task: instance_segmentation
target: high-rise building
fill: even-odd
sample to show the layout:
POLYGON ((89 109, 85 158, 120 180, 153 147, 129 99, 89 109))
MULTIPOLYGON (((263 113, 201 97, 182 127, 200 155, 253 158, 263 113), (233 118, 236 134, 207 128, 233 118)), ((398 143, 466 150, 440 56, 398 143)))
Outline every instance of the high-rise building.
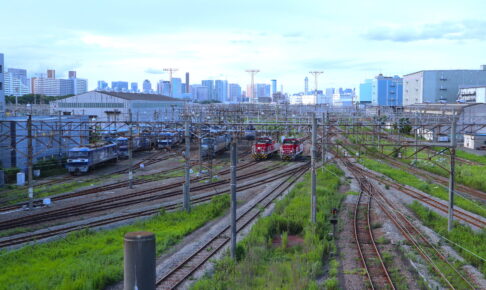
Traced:
POLYGON ((215 92, 214 99, 220 101, 220 102, 224 102, 228 101, 228 82, 225 80, 216 80, 215 83, 215 92))
POLYGON ((309 94, 309 80, 307 76, 306 76, 304 80, 304 94, 307 95, 309 94))
POLYGON ((4 84, 4 57, 3 53, 0 53, 0 116, 3 116, 5 112, 5 103, 4 84))
POLYGON ((169 96, 176 98, 181 98, 181 82, 182 84, 181 78, 172 78, 171 88, 172 94, 169 96))
POLYGON ((157 85, 157 93, 162 95, 169 96, 170 94, 170 88, 171 86, 170 81, 166 81, 160 80, 157 85))
POLYGON ((209 88, 205 86, 201 85, 192 85, 190 86, 193 99, 195 101, 199 102, 206 101, 210 100, 209 95, 209 88))
POLYGON ((206 87, 208 88, 209 94, 209 100, 214 99, 214 81, 212 80, 202 80, 201 84, 206 87))
POLYGON ((68 78, 71 79, 77 78, 76 74, 77 75, 76 71, 69 71, 68 74, 68 78))
POLYGON ((372 102, 372 92, 373 80, 371 79, 367 79, 364 81, 365 82, 360 84, 360 90, 358 99, 359 103, 363 104, 372 102))
POLYGON ((130 92, 133 93, 138 93, 138 83, 136 82, 131 82, 130 85, 130 92))
POLYGON ((47 96, 57 96, 74 95, 81 94, 87 92, 88 84, 86 79, 75 78, 67 79, 58 79, 52 78, 55 75, 54 70, 49 70, 47 75, 52 77, 50 78, 40 77, 35 77, 31 79, 32 87, 32 93, 37 94, 41 94, 47 96))
POLYGON ((241 87, 240 85, 235 83, 231 83, 230 85, 229 83, 229 101, 234 102, 239 102, 243 100, 241 100, 242 92, 241 87))
POLYGON ((47 78, 50 79, 55 79, 55 70, 51 69, 50 69, 48 70, 47 71, 47 78))
POLYGON ((102 80, 98 81, 97 91, 98 90, 107 90, 108 88, 108 83, 102 80))
POLYGON ((27 71, 24 69, 7 68, 7 72, 4 72, 4 92, 6 96, 22 96, 31 92, 30 85, 29 81, 27 77, 27 71))
POLYGON ((113 91, 118 92, 128 92, 129 90, 128 86, 128 82, 122 81, 112 81, 111 86, 113 91))
POLYGON ((403 82, 403 105, 409 105, 419 103, 455 103, 459 92, 460 87, 471 86, 477 86, 486 85, 486 65, 482 65, 479 70, 426 70, 404 75, 403 82))
POLYGON ((403 106, 403 79, 398 76, 386 77, 380 74, 374 78, 372 82, 372 104, 376 106, 403 106))
POLYGON ((271 87, 272 85, 271 89, 272 88, 271 94, 273 97, 273 94, 277 93, 277 80, 273 79, 272 81, 271 79, 271 87))
POLYGON ((185 77, 185 93, 189 93, 190 91, 190 77, 189 72, 186 72, 185 77))
POLYGON ((147 79, 145 80, 144 80, 142 88, 143 89, 143 93, 150 93, 152 91, 152 87, 151 82, 147 79))

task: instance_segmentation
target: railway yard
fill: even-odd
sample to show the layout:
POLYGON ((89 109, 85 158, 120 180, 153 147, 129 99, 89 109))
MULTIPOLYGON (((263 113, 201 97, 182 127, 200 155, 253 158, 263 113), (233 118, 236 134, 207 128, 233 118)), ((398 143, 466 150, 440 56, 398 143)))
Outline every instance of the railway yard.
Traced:
POLYGON ((456 137, 473 126, 457 115, 426 116, 401 112, 387 112, 387 118, 358 109, 335 111, 325 107, 304 106, 279 108, 260 106, 237 108, 231 105, 209 106, 183 111, 179 122, 129 122, 115 125, 116 134, 90 130, 109 126, 105 124, 90 124, 80 135, 96 136, 98 143, 80 144, 70 149, 63 166, 66 170, 56 175, 31 179, 27 185, 9 184, 0 191, 0 289, 126 289, 127 281, 124 272, 124 236, 131 232, 152 232, 155 236, 155 289, 486 289, 486 156, 465 151, 456 137), (426 140, 417 134, 421 128, 448 127, 448 143, 426 140))

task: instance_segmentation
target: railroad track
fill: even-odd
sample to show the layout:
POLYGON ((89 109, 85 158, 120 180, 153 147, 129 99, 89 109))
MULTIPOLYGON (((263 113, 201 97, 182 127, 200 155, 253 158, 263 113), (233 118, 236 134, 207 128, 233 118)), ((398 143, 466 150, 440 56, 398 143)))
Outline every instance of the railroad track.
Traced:
POLYGON ((365 193, 363 189, 367 184, 367 181, 365 177, 357 179, 362 189, 358 197, 354 212, 354 220, 353 224, 354 228, 354 235, 356 242, 359 255, 372 289, 396 289, 389 274, 375 241, 370 220, 371 206, 372 196, 365 193))
MULTIPOLYGON (((182 194, 182 188, 183 180, 172 184, 124 194, 96 201, 89 202, 82 204, 70 206, 60 209, 34 214, 0 222, 0 230, 5 230, 23 226, 28 226, 54 220, 75 216, 113 209, 145 202, 159 200, 177 196, 182 194), (178 188, 178 189, 159 194, 157 192, 168 190, 178 188)), ((191 191, 197 191, 210 189, 213 190, 218 186, 229 184, 229 179, 225 179, 206 184, 191 186, 191 191)), ((258 177, 259 175, 268 173, 285 165, 278 165, 274 167, 261 169, 238 177, 241 180, 258 177)), ((200 179, 193 179, 194 182, 200 179)))
MULTIPOLYGON (((169 271, 164 276, 157 280, 156 285, 157 289, 173 289, 178 287, 185 281, 208 260, 212 257, 230 241, 230 226, 228 225, 222 229, 211 239, 205 243, 193 253, 174 268, 169 271)), ((240 213, 237 218, 237 232, 239 232, 259 216, 261 207, 266 208, 280 195, 294 184, 296 180, 306 172, 309 167, 308 163, 305 165, 292 170, 292 174, 266 195, 262 197, 250 207, 248 207, 245 211, 240 213)))
POLYGON ((345 161, 345 165, 353 174, 358 180, 363 191, 373 198, 387 216, 395 225, 410 244, 422 257, 447 285, 450 289, 456 289, 452 283, 450 278, 448 278, 438 266, 438 261, 444 266, 449 268, 454 272, 453 279, 458 280, 472 289, 476 289, 449 261, 429 240, 428 238, 424 236, 418 228, 410 222, 409 218, 405 216, 395 204, 390 202, 382 192, 367 179, 365 175, 361 174, 361 171, 349 161, 345 161))
MULTIPOLYGON (((120 181, 109 184, 70 193, 55 196, 51 197, 51 201, 54 202, 72 198, 103 192, 121 188, 128 187, 129 183, 128 181, 120 181)), ((17 204, 0 208, 0 212, 4 212, 21 209, 29 204, 28 202, 23 202, 17 204)), ((133 184, 136 185, 144 184, 146 183, 156 181, 152 179, 149 178, 145 179, 134 179, 133 184)), ((152 174, 151 175, 155 175, 167 173, 184 168, 183 165, 179 167, 165 170, 152 174)), ((33 207, 39 207, 43 206, 43 200, 39 199, 33 201, 33 207)), ((242 169, 253 165, 255 163, 249 162, 251 163, 244 165, 242 165, 238 168, 242 169)), ((219 172, 218 174, 227 174, 230 169, 219 172)), ((101 179, 102 177, 94 180, 95 181, 101 179)), ((146 175, 143 177, 149 177, 150 175, 146 175)), ((171 156, 164 159, 165 160, 170 158, 171 156)), ((118 172, 122 172, 122 170, 118 172)))
MULTIPOLYGON (((39 240, 79 230, 92 228, 106 225, 139 217, 148 216, 158 213, 162 209, 167 211, 181 208, 182 204, 181 200, 176 202, 177 203, 154 208, 121 215, 115 217, 107 218, 81 225, 68 226, 53 230, 49 230, 41 233, 34 233, 0 240, 0 248, 2 248, 39 240)), ((266 184, 294 174, 295 170, 303 168, 299 167, 299 168, 290 170, 286 172, 260 180, 255 181, 251 183, 237 187, 238 192, 261 186, 266 184)), ((209 201, 215 196, 227 193, 230 190, 226 189, 221 191, 214 191, 204 196, 192 197, 190 202, 193 204, 198 204, 209 201)))

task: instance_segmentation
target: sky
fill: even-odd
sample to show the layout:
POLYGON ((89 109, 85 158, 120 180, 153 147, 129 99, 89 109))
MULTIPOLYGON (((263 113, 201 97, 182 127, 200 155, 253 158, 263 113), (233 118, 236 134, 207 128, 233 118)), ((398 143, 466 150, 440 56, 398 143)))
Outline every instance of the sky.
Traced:
POLYGON ((0 0, 2 23, 0 27, 0 53, 5 53, 5 67, 24 68, 32 75, 43 73, 50 68, 56 69, 56 77, 67 77, 68 70, 76 70, 79 77, 89 79, 89 89, 96 89, 97 80, 138 82, 140 88, 144 79, 149 79, 154 84, 159 80, 169 80, 168 74, 162 68, 178 68, 174 76, 184 78, 185 72, 191 72, 191 84, 198 83, 203 79, 224 79, 241 84, 244 90, 250 79, 247 69, 260 69, 255 78, 255 83, 267 83, 276 78, 279 89, 282 84, 285 92, 293 93, 304 90, 304 77, 309 76, 311 90, 315 86, 309 71, 324 71, 319 78, 319 88, 338 87, 359 88, 359 83, 380 73, 387 75, 401 75, 427 69, 479 69, 480 64, 486 64, 486 1, 482 0, 409 0, 405 1, 363 0, 248 0, 244 1, 212 0, 186 0, 180 1, 158 0, 119 1, 105 0, 64 1, 52 0, 26 0, 20 1, 0 0))

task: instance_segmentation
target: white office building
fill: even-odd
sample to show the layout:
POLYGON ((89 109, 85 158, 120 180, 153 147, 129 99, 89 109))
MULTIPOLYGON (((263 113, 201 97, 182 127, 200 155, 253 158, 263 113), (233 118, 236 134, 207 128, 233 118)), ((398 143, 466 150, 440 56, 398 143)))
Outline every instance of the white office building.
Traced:
POLYGON ((486 103, 486 86, 470 86, 472 87, 468 87, 460 88, 459 95, 457 101, 460 103, 486 103))

